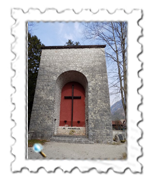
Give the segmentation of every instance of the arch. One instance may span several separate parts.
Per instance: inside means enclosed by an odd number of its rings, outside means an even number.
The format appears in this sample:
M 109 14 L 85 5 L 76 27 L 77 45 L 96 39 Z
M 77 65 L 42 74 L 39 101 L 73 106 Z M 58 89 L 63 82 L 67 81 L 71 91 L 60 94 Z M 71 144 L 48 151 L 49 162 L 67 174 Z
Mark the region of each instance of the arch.
M 66 84 L 70 82 L 76 82 L 82 85 L 85 91 L 85 120 L 86 136 L 88 136 L 88 125 L 87 121 L 88 117 L 88 83 L 87 79 L 85 75 L 78 71 L 71 71 L 73 70 L 64 72 L 58 76 L 57 80 L 56 80 L 55 97 L 54 114 L 55 119 L 54 124 L 54 132 L 55 136 L 57 134 L 57 130 L 59 126 L 60 122 L 60 111 L 61 93 L 62 89 L 64 86 Z

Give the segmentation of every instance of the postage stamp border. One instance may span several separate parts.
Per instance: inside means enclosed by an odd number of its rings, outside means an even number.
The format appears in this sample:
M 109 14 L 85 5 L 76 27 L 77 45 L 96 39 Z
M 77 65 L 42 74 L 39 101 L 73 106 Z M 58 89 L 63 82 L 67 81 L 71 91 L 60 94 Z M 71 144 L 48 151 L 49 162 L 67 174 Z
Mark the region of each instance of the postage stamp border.
M 18 177 L 61 177 L 67 176 L 72 177 L 79 177 L 77 176 L 89 177 L 93 176 L 100 177 L 148 177 L 148 74 L 147 70 L 148 62 L 148 8 L 144 6 L 132 5 L 119 5 L 121 6 L 113 5 L 106 6 L 104 5 L 75 5 L 71 6 L 67 5 L 6 5 L 5 8 L 5 160 L 5 173 L 7 176 Z M 142 149 L 142 154 L 139 155 L 136 160 L 141 164 L 141 171 L 134 171 L 130 168 L 126 167 L 123 172 L 114 171 L 110 165 L 106 172 L 96 169 L 98 168 L 93 167 L 85 171 L 81 171 L 78 167 L 78 163 L 70 170 L 62 169 L 61 167 L 55 166 L 55 169 L 50 171 L 46 171 L 44 167 L 40 167 L 35 171 L 31 171 L 23 164 L 20 170 L 12 172 L 12 167 L 18 158 L 12 153 L 12 149 L 16 144 L 16 140 L 19 139 L 20 141 L 20 137 L 13 137 L 14 131 L 16 131 L 16 126 L 20 123 L 15 120 L 17 119 L 12 119 L 14 112 L 18 113 L 20 113 L 16 111 L 16 102 L 12 102 L 13 97 L 16 93 L 16 86 L 14 87 L 12 82 L 15 78 L 19 76 L 20 68 L 16 66 L 22 60 L 20 54 L 26 54 L 26 49 L 21 49 L 21 52 L 16 52 L 15 46 L 19 47 L 18 41 L 21 37 L 16 35 L 20 29 L 20 27 L 16 32 L 16 27 L 20 26 L 22 31 L 22 28 L 25 28 L 26 19 L 24 18 L 30 11 L 29 17 L 27 17 L 27 22 L 31 14 L 30 10 L 34 11 L 38 10 L 36 13 L 36 20 L 39 21 L 37 18 L 37 13 L 42 13 L 41 17 L 43 17 L 40 21 L 44 20 L 44 13 L 48 13 L 45 11 L 57 11 L 59 22 L 64 14 L 71 9 L 78 17 L 76 18 L 81 20 L 80 14 L 85 10 L 87 14 L 91 12 L 93 14 L 92 19 L 101 11 L 107 11 L 113 18 L 117 11 L 124 11 L 124 13 L 129 15 L 133 13 L 133 11 L 141 11 L 141 16 L 137 21 L 137 27 L 142 28 L 141 33 L 137 39 L 137 43 L 141 43 L 141 52 L 137 52 L 137 62 L 138 60 L 142 63 L 140 71 L 138 69 L 138 75 L 141 79 L 142 84 L 140 88 L 137 87 L 137 91 L 141 96 L 141 100 L 137 108 L 141 113 L 142 120 L 140 121 L 138 120 L 136 125 L 141 129 L 141 137 L 137 138 L 138 143 Z M 20 11 L 21 18 L 16 18 L 16 11 Z M 21 89 L 17 89 L 18 92 L 22 91 L 25 87 L 21 87 Z M 22 41 L 26 43 L 26 39 L 27 38 L 23 37 Z M 24 67 L 25 71 L 26 73 L 26 67 Z M 24 118 L 23 114 L 20 116 Z M 21 20 L 23 17 L 23 23 Z M 23 99 L 24 103 L 25 101 L 24 97 Z M 20 114 L 24 113 L 26 112 L 22 112 Z M 47 163 L 50 165 L 50 162 Z

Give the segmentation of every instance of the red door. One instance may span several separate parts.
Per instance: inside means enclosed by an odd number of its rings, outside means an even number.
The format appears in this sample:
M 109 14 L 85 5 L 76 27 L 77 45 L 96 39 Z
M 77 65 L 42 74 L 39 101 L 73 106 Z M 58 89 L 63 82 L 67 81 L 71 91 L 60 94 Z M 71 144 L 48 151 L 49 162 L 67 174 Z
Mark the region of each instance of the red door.
M 62 89 L 61 96 L 60 115 L 60 126 L 64 126 L 66 125 L 74 127 L 84 127 L 85 125 L 85 91 L 83 87 L 83 86 L 76 82 L 69 82 L 71 83 L 67 83 Z

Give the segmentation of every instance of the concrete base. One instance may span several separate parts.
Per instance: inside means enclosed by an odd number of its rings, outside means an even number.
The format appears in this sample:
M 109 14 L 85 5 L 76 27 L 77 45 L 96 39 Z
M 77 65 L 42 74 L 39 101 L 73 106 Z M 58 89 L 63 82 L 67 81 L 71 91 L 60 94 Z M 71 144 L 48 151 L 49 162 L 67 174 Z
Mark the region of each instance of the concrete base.
M 85 136 L 85 127 L 71 127 L 59 126 L 57 132 L 56 136 L 57 135 L 63 135 L 78 136 Z
M 49 140 L 53 142 L 55 141 L 55 142 L 70 143 L 77 144 L 75 143 L 84 144 L 92 144 L 95 142 L 90 141 L 87 137 L 83 136 L 68 136 L 64 135 L 66 136 L 60 135 L 56 135 L 58 136 L 54 136 Z

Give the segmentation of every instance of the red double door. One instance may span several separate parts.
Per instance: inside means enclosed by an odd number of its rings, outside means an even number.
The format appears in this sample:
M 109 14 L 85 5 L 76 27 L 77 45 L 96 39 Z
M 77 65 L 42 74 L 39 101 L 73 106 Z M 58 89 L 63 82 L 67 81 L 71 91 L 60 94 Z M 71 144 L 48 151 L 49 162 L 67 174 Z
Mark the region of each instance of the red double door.
M 67 125 L 73 127 L 85 127 L 85 91 L 82 85 L 76 82 L 69 82 L 71 83 L 67 83 L 62 89 L 61 96 L 60 113 L 60 122 L 59 126 L 63 126 Z

